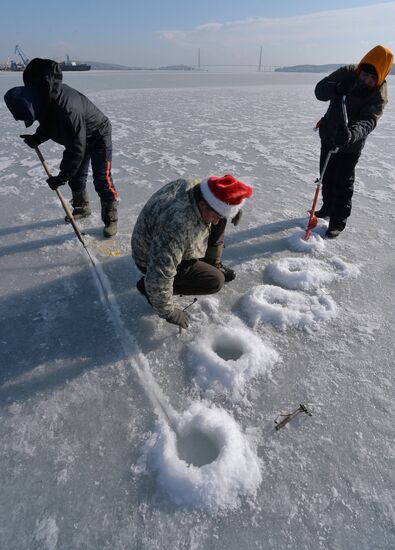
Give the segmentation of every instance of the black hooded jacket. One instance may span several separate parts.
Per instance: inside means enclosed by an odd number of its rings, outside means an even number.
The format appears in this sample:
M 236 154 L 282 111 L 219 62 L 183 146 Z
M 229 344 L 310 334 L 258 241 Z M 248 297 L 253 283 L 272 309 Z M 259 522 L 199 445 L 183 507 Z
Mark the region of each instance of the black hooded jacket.
M 54 61 L 45 59 L 35 58 L 26 67 L 23 74 L 24 86 L 33 86 L 39 89 L 41 106 L 37 119 L 40 124 L 35 134 L 41 144 L 50 139 L 66 147 L 60 166 L 60 174 L 67 181 L 77 173 L 86 152 L 86 147 L 101 142 L 107 147 L 111 147 L 111 125 L 109 120 L 88 98 L 76 90 L 62 83 L 62 72 L 59 65 Z
M 387 102 L 387 84 L 385 80 L 380 86 L 370 89 L 357 85 L 346 98 L 346 104 L 348 119 L 348 126 L 351 132 L 351 142 L 341 148 L 341 152 L 353 153 L 361 151 L 370 132 L 374 130 Z M 337 129 L 344 125 L 341 102 L 341 98 L 336 91 L 337 84 L 349 75 L 357 75 L 357 65 L 348 65 L 338 69 L 316 84 L 315 93 L 317 99 L 323 101 L 330 101 L 329 108 L 319 123 L 319 132 L 323 144 L 330 149 L 334 149 L 334 139 Z

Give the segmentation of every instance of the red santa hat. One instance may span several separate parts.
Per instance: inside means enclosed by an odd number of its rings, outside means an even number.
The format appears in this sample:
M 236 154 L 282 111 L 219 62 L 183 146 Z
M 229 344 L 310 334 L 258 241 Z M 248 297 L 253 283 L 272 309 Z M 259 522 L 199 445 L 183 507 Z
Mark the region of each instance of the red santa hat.
M 227 218 L 231 218 L 235 216 L 241 208 L 245 199 L 251 197 L 254 189 L 229 174 L 219 177 L 213 176 L 202 182 L 200 186 L 203 197 L 210 207 L 220 215 Z

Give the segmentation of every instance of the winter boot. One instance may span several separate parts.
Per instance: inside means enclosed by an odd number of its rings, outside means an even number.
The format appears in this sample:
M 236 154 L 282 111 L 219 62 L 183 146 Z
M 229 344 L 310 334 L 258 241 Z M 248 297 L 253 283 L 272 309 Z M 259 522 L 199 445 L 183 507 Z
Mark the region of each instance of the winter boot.
M 328 208 L 323 205 L 320 209 L 314 212 L 315 216 L 318 218 L 328 219 L 330 217 L 330 213 Z
M 202 261 L 211 265 L 215 267 L 223 273 L 225 280 L 225 282 L 229 282 L 235 279 L 236 277 L 236 272 L 232 269 L 224 265 L 221 261 L 217 261 L 209 259 L 210 258 L 204 257 L 206 258 L 202 258 Z
M 236 277 L 236 272 L 232 269 L 226 266 L 221 262 L 217 262 L 217 263 L 213 265 L 218 269 L 224 274 L 225 282 L 229 282 L 235 279 Z
M 71 203 L 73 207 L 72 215 L 75 220 L 87 217 L 91 215 L 91 210 L 89 206 L 89 199 L 86 190 L 81 191 L 72 191 L 72 198 Z M 69 216 L 65 216 L 65 222 L 70 223 L 71 221 Z
M 218 244 L 212 245 L 207 247 L 205 257 L 201 259 L 203 261 L 215 267 L 220 270 L 223 274 L 226 282 L 230 282 L 236 278 L 236 272 L 232 269 L 222 264 L 221 259 L 224 246 L 222 242 Z
M 117 232 L 118 213 L 117 210 L 118 205 L 117 201 L 107 201 L 101 200 L 101 216 L 105 226 L 103 230 L 103 235 L 107 238 L 114 236 Z
M 334 229 L 336 228 L 329 229 L 329 227 L 325 234 L 325 237 L 329 239 L 333 239 L 338 237 L 340 235 L 341 231 L 340 229 Z
M 329 226 L 325 234 L 326 238 L 330 239 L 337 238 L 340 234 L 345 228 L 346 226 L 346 222 L 345 220 L 333 219 L 331 218 L 329 222 Z

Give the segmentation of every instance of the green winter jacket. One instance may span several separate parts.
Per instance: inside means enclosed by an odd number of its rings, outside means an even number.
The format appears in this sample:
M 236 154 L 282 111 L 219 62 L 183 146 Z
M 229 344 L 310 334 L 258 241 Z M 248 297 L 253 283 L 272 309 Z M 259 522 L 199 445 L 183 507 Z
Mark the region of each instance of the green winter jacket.
M 197 259 L 204 257 L 207 247 L 210 226 L 203 221 L 197 206 L 194 194 L 194 187 L 201 182 L 197 179 L 186 180 L 181 179 L 169 183 L 163 187 L 152 196 L 145 205 L 139 215 L 134 228 L 131 241 L 133 259 L 138 266 L 146 269 L 145 280 L 145 287 L 153 307 L 160 317 L 165 318 L 174 310 L 173 297 L 173 283 L 177 270 L 177 266 L 183 261 Z

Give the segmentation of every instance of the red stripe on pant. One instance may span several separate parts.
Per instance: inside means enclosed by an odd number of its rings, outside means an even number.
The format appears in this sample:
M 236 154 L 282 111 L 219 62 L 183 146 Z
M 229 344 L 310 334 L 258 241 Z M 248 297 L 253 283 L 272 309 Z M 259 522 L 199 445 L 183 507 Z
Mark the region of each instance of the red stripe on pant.
M 114 199 L 115 200 L 117 200 L 117 196 L 118 196 L 117 192 L 113 184 L 111 174 L 111 161 L 109 160 L 107 160 L 106 167 L 106 180 L 109 186 L 110 191 L 113 193 Z

